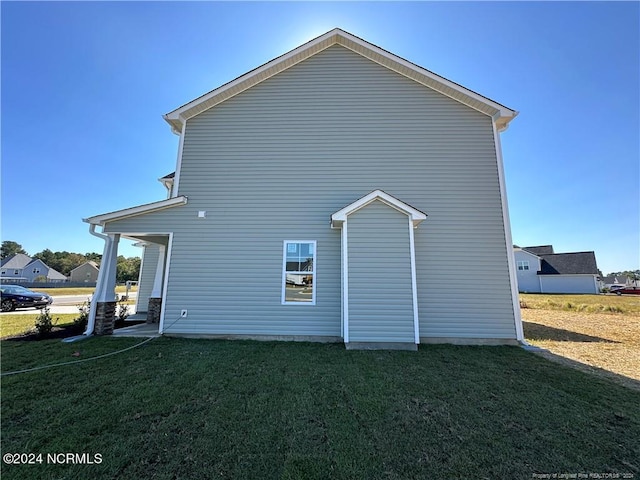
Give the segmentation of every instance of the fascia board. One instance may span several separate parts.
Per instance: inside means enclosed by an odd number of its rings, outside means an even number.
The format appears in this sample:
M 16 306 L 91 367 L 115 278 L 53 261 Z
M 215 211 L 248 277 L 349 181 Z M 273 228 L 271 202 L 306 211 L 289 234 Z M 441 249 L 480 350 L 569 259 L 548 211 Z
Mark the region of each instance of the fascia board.
M 375 200 L 379 200 L 391 207 L 396 209 L 403 213 L 408 214 L 415 228 L 421 222 L 426 219 L 427 215 L 394 197 L 381 190 L 375 190 L 331 215 L 332 224 L 332 228 L 338 228 L 346 221 L 347 216 L 366 206 Z
M 83 219 L 86 223 L 104 226 L 106 223 L 117 220 L 149 213 L 177 206 L 186 204 L 188 200 L 186 196 L 180 196 L 165 200 L 137 206 L 103 214 Z

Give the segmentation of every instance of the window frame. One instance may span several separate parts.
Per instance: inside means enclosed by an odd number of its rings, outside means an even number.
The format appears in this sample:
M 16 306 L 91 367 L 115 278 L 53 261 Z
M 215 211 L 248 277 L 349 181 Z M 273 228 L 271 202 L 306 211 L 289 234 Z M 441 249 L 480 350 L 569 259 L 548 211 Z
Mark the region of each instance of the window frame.
M 521 260 L 516 262 L 517 264 L 517 270 L 520 271 L 529 271 L 530 269 L 530 265 L 529 261 L 523 261 Z
M 281 271 L 282 269 L 281 286 L 281 304 L 284 305 L 308 305 L 306 306 L 316 305 L 317 265 L 317 240 L 284 240 L 282 250 L 282 264 Z M 311 301 L 309 302 L 305 301 L 301 302 L 286 301 L 286 279 L 287 273 L 292 274 L 292 272 L 287 272 L 286 268 L 287 258 L 287 250 L 289 244 L 311 244 L 313 249 L 313 270 L 310 272 L 303 272 L 313 276 Z

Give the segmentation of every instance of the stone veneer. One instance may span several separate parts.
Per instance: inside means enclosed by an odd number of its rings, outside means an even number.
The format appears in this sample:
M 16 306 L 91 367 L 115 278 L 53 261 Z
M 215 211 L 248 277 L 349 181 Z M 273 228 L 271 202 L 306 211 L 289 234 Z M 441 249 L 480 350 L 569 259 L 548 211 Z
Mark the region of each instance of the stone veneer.
M 147 313 L 146 323 L 159 323 L 161 313 L 162 299 L 160 298 L 149 298 L 148 308 Z
M 113 332 L 115 319 L 116 301 L 110 302 L 97 302 L 96 307 L 96 312 L 94 330 L 94 335 L 111 335 Z

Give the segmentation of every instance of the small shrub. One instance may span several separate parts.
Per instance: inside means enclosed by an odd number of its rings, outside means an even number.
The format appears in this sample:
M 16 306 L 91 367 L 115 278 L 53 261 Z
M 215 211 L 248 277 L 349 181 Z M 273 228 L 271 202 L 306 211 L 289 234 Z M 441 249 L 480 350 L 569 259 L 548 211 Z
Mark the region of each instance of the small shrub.
M 78 327 L 86 328 L 88 324 L 88 320 L 90 311 L 91 301 L 89 297 L 86 301 L 79 305 L 77 305 L 79 312 L 79 316 L 74 320 L 74 324 Z
M 37 317 L 36 316 L 35 327 L 37 331 L 40 336 L 45 336 L 49 334 L 53 328 L 54 324 L 58 322 L 59 318 L 56 318 L 54 321 L 50 314 L 49 307 L 45 307 Z
M 124 322 L 129 315 L 129 305 L 127 305 L 126 300 L 121 298 L 116 309 L 116 314 L 115 327 L 119 328 L 124 326 Z

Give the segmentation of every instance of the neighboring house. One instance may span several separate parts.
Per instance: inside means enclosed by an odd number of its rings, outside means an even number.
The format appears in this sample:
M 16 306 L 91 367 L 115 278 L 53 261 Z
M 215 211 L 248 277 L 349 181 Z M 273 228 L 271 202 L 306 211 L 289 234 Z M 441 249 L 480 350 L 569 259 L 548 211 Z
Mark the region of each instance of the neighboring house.
M 518 288 L 520 292 L 533 293 L 577 293 L 592 294 L 600 292 L 599 273 L 594 252 L 554 253 L 552 245 L 545 246 L 514 248 L 514 255 L 517 273 Z
M 600 278 L 600 287 L 609 289 L 613 287 L 617 287 L 636 286 L 636 281 L 630 277 L 624 276 L 608 276 Z
M 176 172 L 159 179 L 168 189 L 169 199 L 87 218 L 92 234 L 104 235 L 105 247 L 87 333 L 109 334 L 112 330 L 117 246 L 121 236 L 145 243 L 138 298 L 149 322 L 158 322 L 159 333 L 216 337 L 340 341 L 349 348 L 392 347 L 415 349 L 418 343 L 514 343 L 523 339 L 499 137 L 517 112 L 337 28 L 168 113 L 164 118 L 180 138 Z
M 69 278 L 71 282 L 92 283 L 98 282 L 97 281 L 99 270 L 98 264 L 93 261 L 87 261 L 81 265 L 71 270 Z
M 43 283 L 50 283 L 67 282 L 67 277 L 54 269 L 49 267 L 39 259 L 34 259 L 24 254 L 15 254 L 2 261 L 0 268 L 0 278 L 3 283 L 32 283 L 43 279 Z

